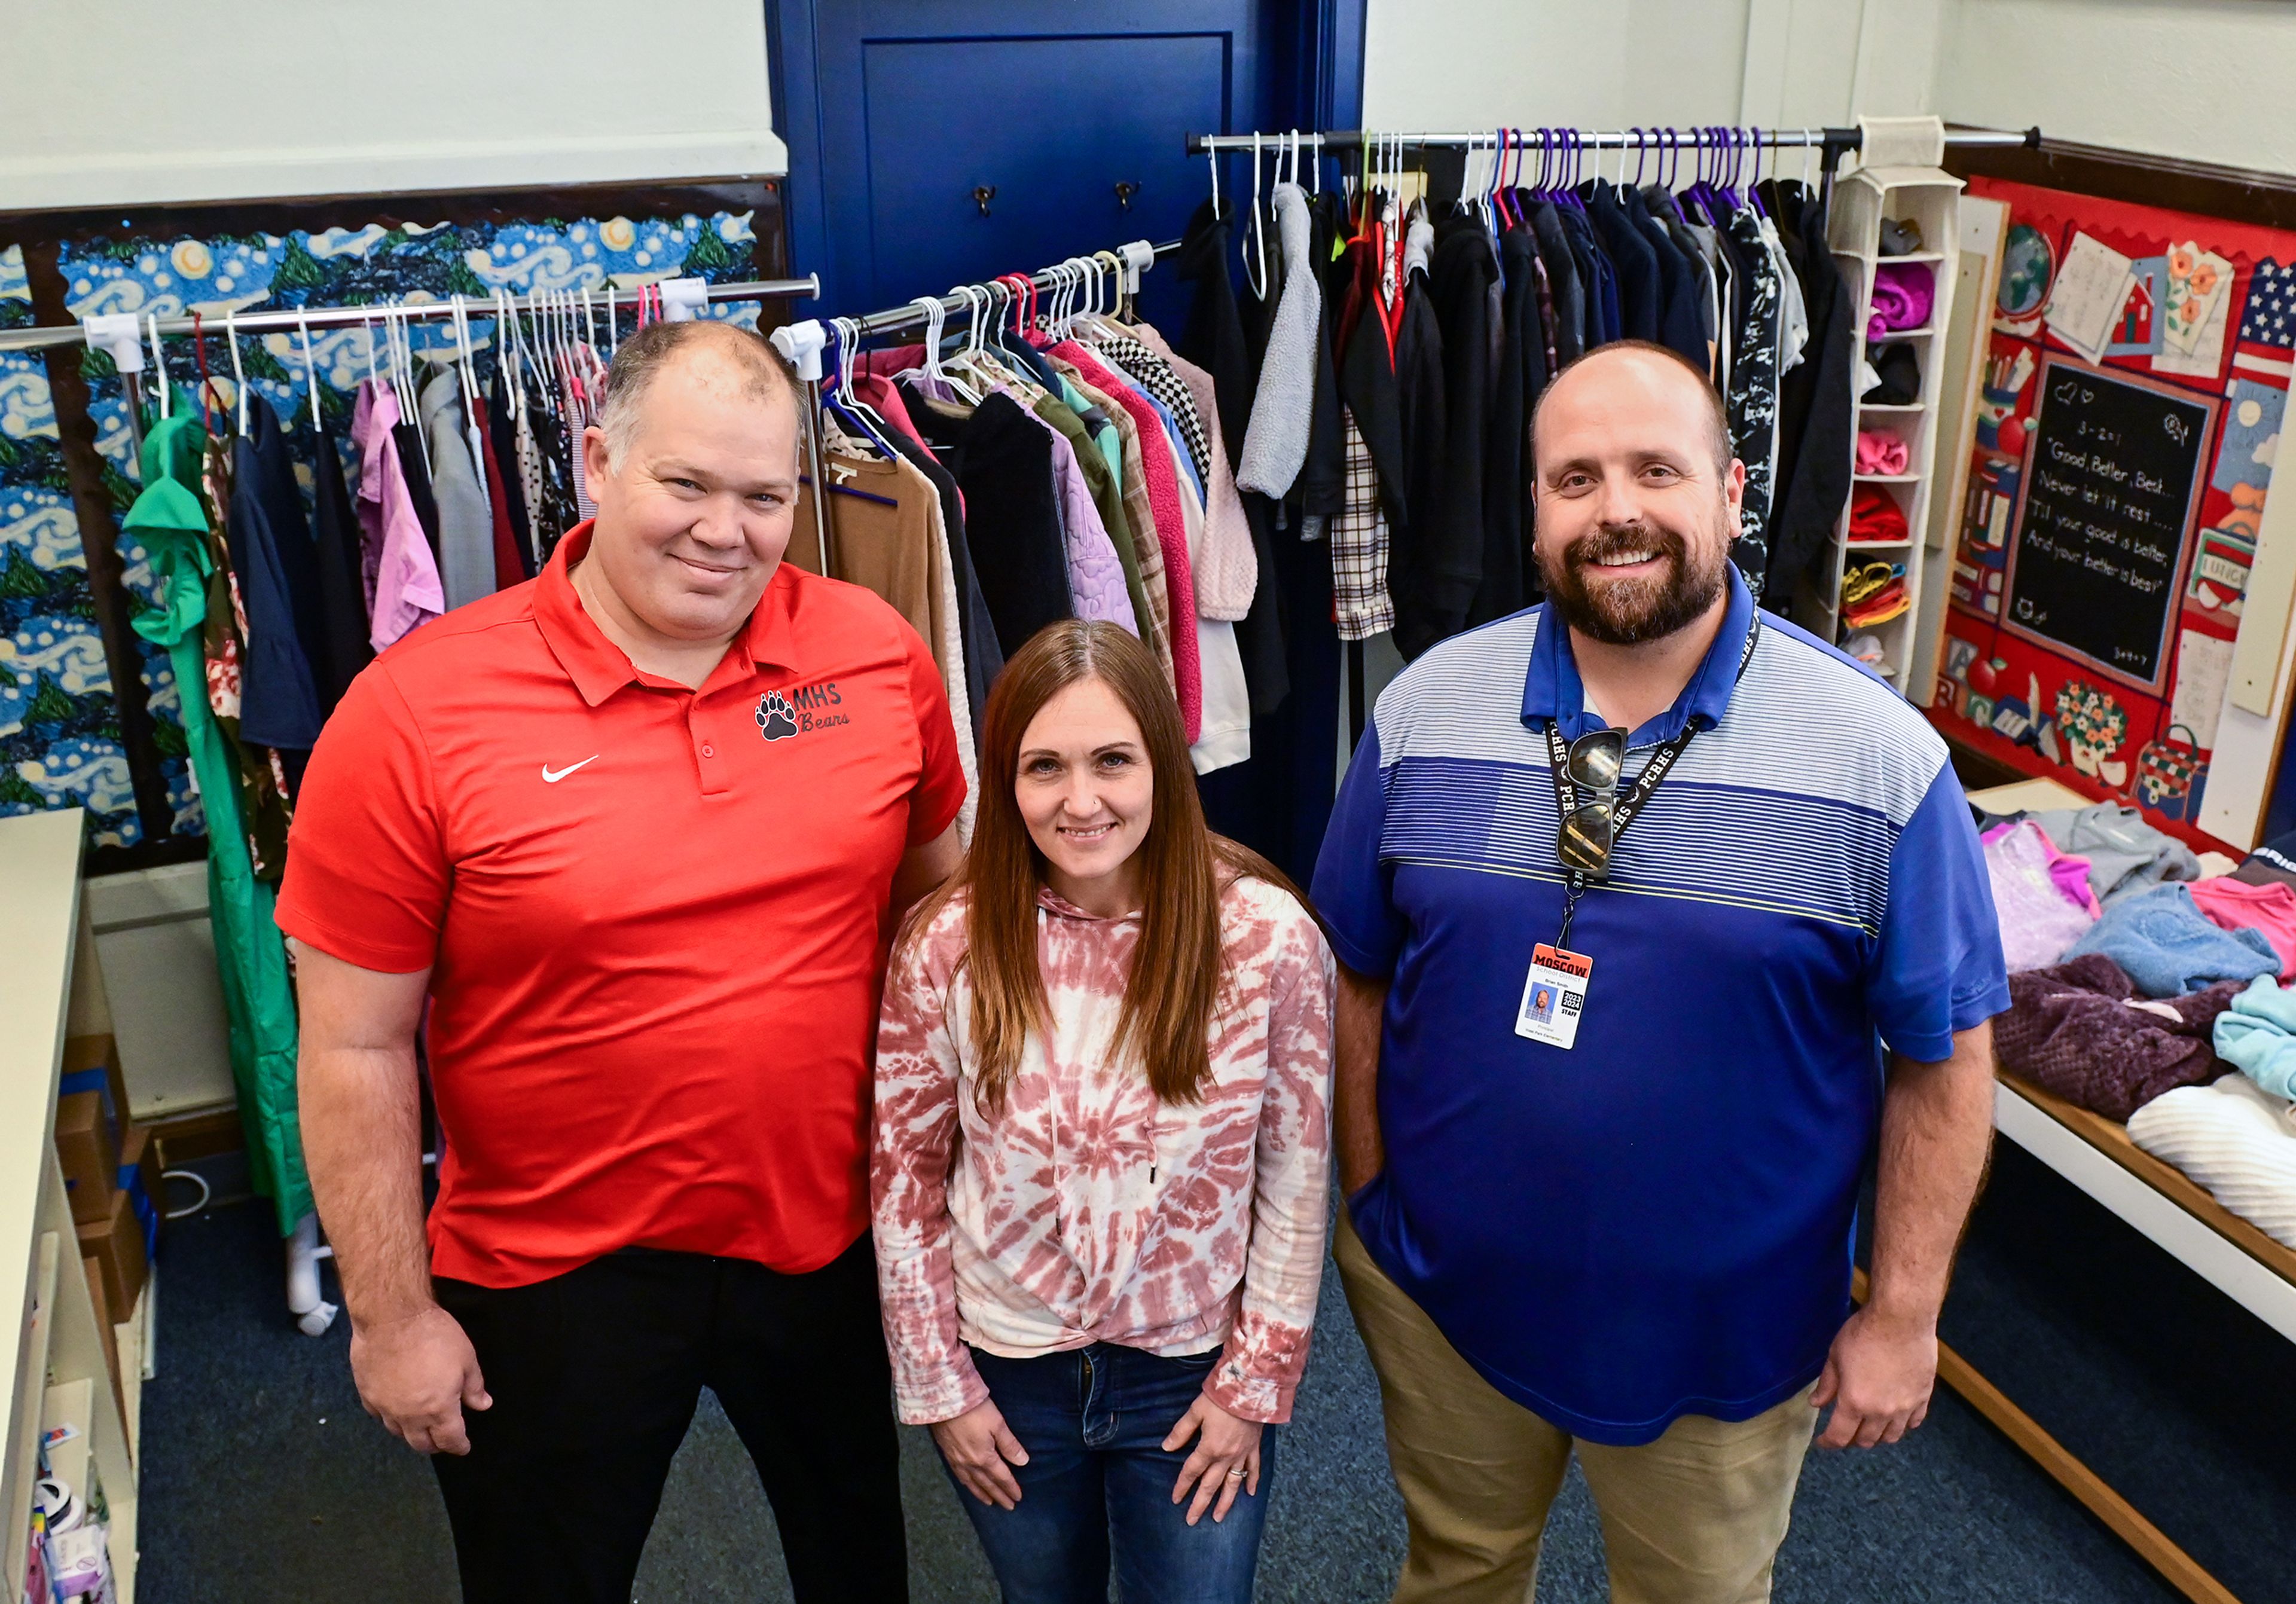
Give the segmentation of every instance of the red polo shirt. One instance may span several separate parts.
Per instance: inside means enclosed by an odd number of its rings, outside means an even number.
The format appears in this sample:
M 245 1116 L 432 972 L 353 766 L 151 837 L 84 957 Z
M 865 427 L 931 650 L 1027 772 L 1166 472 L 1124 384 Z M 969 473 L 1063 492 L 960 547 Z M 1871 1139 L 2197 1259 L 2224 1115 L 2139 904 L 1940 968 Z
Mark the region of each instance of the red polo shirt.
M 870 1061 L 891 879 L 905 848 L 933 839 L 955 819 L 964 790 L 943 686 L 927 646 L 895 610 L 869 592 L 781 564 L 742 634 L 699 692 L 639 672 L 585 614 L 568 576 L 590 543 L 587 523 L 568 535 L 541 576 L 419 628 L 359 675 L 324 729 L 298 800 L 277 921 L 288 934 L 357 966 L 397 973 L 432 967 L 429 1054 L 445 1150 L 429 1230 L 435 1273 L 494 1287 L 527 1285 L 628 1245 L 742 1257 L 793 1273 L 827 1264 L 866 1229 Z

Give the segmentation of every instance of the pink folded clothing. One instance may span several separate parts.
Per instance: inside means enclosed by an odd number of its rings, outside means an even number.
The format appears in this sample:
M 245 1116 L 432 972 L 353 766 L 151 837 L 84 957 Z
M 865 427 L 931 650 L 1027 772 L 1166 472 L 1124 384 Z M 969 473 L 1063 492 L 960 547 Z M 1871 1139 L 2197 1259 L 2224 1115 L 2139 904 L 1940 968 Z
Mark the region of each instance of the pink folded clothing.
M 2210 921 L 2225 929 L 2253 929 L 2264 936 L 2280 959 L 2283 976 L 2296 969 L 2296 892 L 2284 883 L 2257 885 L 2226 876 L 2194 882 L 2190 888 L 2196 905 Z
M 1934 300 L 1934 275 L 1929 265 L 1917 263 L 1884 263 L 1877 268 L 1872 299 L 1867 336 L 1869 341 L 1880 339 L 1888 332 L 1920 329 L 1926 326 Z
M 1890 476 L 1906 473 L 1909 461 L 1906 442 L 1896 435 L 1882 430 L 1865 430 L 1858 433 L 1856 443 L 1855 469 L 1858 474 Z

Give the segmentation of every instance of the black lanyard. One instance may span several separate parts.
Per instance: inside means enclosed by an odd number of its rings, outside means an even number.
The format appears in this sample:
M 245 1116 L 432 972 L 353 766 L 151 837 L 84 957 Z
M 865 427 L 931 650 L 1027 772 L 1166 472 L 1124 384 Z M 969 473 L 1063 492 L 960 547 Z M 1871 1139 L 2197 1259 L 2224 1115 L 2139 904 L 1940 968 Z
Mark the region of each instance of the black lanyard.
M 1614 854 L 1620 838 L 1644 808 L 1698 731 L 1694 720 L 1686 720 L 1682 731 L 1657 749 L 1632 787 L 1612 806 L 1611 849 Z M 1558 805 L 1558 830 L 1563 827 L 1578 805 L 1578 790 L 1567 773 L 1568 747 L 1558 732 L 1559 719 L 1549 721 L 1546 732 Z M 1578 901 L 1593 880 L 1583 870 L 1566 869 L 1567 889 L 1563 918 L 1555 945 L 1567 950 L 1570 932 Z M 1741 680 L 1750 665 L 1760 627 L 1758 608 L 1749 626 L 1734 679 Z

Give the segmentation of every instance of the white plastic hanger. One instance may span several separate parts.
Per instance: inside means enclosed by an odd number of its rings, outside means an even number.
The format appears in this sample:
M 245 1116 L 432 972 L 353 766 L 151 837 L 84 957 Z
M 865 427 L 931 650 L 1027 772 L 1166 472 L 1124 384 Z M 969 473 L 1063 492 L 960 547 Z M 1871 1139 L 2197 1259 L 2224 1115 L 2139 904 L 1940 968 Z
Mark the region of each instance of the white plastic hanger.
M 156 314 L 147 314 L 147 322 L 156 377 L 158 381 L 158 412 L 162 420 L 169 418 L 172 413 L 172 382 L 167 368 L 163 343 L 160 333 Z
M 308 331 L 308 320 L 299 309 L 297 321 L 302 352 L 307 370 L 307 388 L 311 412 L 312 428 L 316 437 L 322 431 L 323 422 L 315 356 Z
M 235 324 L 235 310 L 226 312 L 225 335 L 230 352 L 234 372 L 237 431 L 243 437 L 249 430 L 249 398 Z
M 1243 243 L 1250 250 L 1243 260 L 1254 297 L 1264 300 L 1267 292 L 1267 278 L 1261 182 L 1262 135 L 1256 131 L 1253 135 L 1253 177 L 1250 216 L 1247 225 L 1247 236 Z

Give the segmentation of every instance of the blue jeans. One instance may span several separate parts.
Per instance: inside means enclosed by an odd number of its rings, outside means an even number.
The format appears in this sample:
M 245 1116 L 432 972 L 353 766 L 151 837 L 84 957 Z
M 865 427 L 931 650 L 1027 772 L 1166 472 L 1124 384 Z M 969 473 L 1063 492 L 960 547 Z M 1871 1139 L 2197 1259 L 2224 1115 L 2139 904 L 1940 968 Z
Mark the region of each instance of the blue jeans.
M 1221 1350 L 1171 1359 L 1115 1345 L 1098 1344 L 1085 1349 L 1020 1361 L 971 1350 L 974 1363 L 1007 1425 L 1029 1455 L 1028 1464 L 1011 1468 L 1024 1494 L 1011 1511 L 983 1503 L 960 1485 L 957 1491 L 1001 1585 L 1004 1604 L 1106 1604 L 1111 1557 L 1121 1604 L 1250 1604 L 1275 1452 L 1273 1428 L 1262 1433 L 1259 1495 L 1241 1490 L 1224 1521 L 1215 1523 L 1209 1510 L 1193 1528 L 1185 1518 L 1193 1498 L 1176 1506 L 1172 1491 L 1196 1438 L 1176 1453 L 1160 1444 L 1196 1399 Z

